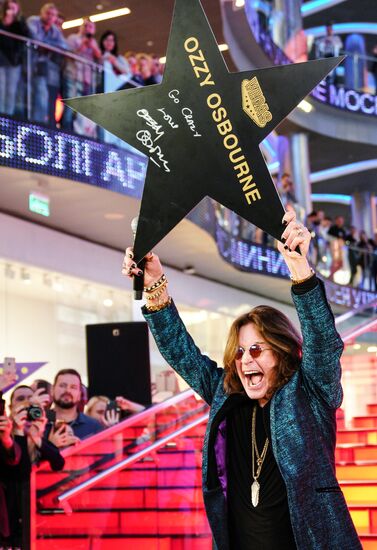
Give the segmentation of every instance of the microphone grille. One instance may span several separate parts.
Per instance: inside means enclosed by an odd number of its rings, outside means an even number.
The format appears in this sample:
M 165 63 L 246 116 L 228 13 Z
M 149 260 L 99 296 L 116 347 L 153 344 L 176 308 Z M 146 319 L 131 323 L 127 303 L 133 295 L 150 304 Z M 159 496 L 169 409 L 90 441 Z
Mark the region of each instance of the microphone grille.
M 134 218 L 133 218 L 131 222 L 131 228 L 134 235 L 136 235 L 138 224 L 139 217 L 138 216 Z

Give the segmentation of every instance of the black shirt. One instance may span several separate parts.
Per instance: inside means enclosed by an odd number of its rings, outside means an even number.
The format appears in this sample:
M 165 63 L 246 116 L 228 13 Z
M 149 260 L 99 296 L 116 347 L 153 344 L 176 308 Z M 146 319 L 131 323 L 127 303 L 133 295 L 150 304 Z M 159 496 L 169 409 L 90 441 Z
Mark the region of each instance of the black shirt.
M 228 503 L 230 542 L 230 549 L 235 550 L 292 550 L 296 549 L 289 513 L 286 488 L 272 452 L 270 432 L 270 407 L 269 403 L 262 408 L 257 404 L 256 429 L 256 435 L 258 450 L 261 455 L 267 433 L 270 441 L 267 452 L 258 481 L 260 485 L 259 502 L 256 508 L 251 504 L 252 464 L 252 447 L 251 443 L 252 419 L 252 412 L 255 402 L 246 397 L 241 405 L 231 410 L 227 417 L 228 479 Z
M 16 66 L 21 64 L 23 59 L 25 44 L 23 41 L 13 39 L 3 35 L 0 35 L 0 66 Z M 28 28 L 24 19 L 22 18 L 15 21 L 10 25 L 4 25 L 3 21 L 0 21 L 0 29 L 9 32 L 26 37 L 29 36 Z

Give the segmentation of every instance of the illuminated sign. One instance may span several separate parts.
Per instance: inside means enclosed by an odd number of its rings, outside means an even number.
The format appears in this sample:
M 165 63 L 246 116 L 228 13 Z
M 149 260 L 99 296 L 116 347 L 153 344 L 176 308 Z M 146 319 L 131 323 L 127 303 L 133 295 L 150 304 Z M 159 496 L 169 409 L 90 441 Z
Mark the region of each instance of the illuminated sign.
M 147 166 L 147 158 L 141 155 L 82 137 L 38 126 L 34 124 L 20 122 L 0 116 L 0 165 L 61 177 L 89 184 L 137 198 L 141 198 Z
M 217 224 L 214 235 L 218 249 L 223 259 L 239 270 L 256 273 L 287 279 L 289 278 L 289 271 L 281 255 L 278 250 L 235 237 L 230 234 Z M 350 309 L 355 309 L 377 300 L 377 293 L 366 291 L 361 289 L 340 285 L 323 279 L 326 289 L 327 297 L 331 303 Z
M 311 95 L 321 102 L 340 109 L 355 113 L 360 113 L 367 115 L 377 116 L 377 96 L 364 92 L 359 92 L 353 89 L 339 88 L 331 84 L 329 85 L 322 81 L 313 91 Z
M 49 218 L 50 213 L 49 202 L 49 198 L 38 193 L 29 193 L 29 209 L 30 211 L 41 215 Z

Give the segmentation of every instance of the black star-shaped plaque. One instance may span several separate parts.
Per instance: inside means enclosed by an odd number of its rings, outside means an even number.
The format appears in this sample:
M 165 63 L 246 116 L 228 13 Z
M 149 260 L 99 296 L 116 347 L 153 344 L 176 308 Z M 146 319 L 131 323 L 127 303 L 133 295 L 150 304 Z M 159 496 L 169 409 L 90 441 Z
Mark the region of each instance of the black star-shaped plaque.
M 229 73 L 199 0 L 176 0 L 163 83 L 157 85 L 66 100 L 66 104 L 147 155 L 149 160 L 134 248 L 135 258 L 137 262 L 180 222 L 205 196 L 209 196 L 276 238 L 280 240 L 284 210 L 259 148 L 260 143 L 339 62 L 339 57 L 244 72 Z

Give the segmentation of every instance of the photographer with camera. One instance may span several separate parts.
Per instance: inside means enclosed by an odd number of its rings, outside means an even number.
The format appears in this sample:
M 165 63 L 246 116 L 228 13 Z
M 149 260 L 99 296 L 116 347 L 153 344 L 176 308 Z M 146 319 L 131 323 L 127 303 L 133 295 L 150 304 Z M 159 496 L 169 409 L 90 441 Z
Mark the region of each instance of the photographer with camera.
M 64 460 L 57 447 L 44 436 L 44 432 L 47 421 L 43 405 L 49 400 L 43 388 L 38 389 L 35 393 L 29 386 L 21 385 L 14 389 L 10 398 L 10 418 L 12 422 L 12 435 L 21 452 L 18 466 L 6 467 L 4 475 L 6 490 L 10 532 L 9 541 L 7 541 L 8 546 L 24 547 L 28 531 L 23 523 L 27 522 L 30 515 L 30 491 L 29 484 L 31 468 L 44 460 L 48 461 L 52 470 L 59 471 L 64 467 Z

